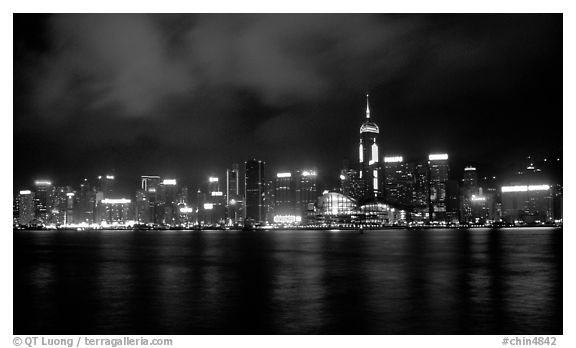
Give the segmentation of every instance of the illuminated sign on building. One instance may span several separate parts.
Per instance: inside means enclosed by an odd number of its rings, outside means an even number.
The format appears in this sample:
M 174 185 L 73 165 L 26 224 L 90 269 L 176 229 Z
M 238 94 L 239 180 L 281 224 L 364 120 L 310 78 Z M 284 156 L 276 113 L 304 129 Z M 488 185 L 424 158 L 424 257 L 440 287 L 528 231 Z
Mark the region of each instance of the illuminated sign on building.
M 183 207 L 181 208 L 180 209 L 180 213 L 192 213 L 193 211 L 194 210 L 190 207 Z
M 363 146 L 361 143 L 359 146 L 359 162 L 362 163 L 363 161 Z
M 71 197 L 73 197 L 75 194 L 71 192 L 70 193 L 66 193 L 66 196 Z
M 528 191 L 545 191 L 550 189 L 550 186 L 548 185 L 529 185 L 528 187 Z
M 297 223 L 301 222 L 301 216 L 285 215 L 275 215 L 274 218 L 274 222 L 277 223 L 290 224 Z
M 26 195 L 31 194 L 31 191 L 29 190 L 21 190 L 19 193 L 22 195 Z
M 467 167 L 463 170 L 468 171 L 474 171 L 477 169 L 474 167 Z
M 216 196 L 223 196 L 223 192 L 217 191 L 213 191 L 215 192 L 211 192 L 211 196 L 215 197 Z
M 204 203 L 203 207 L 204 207 L 205 210 L 212 210 L 213 208 L 213 204 L 211 203 Z
M 211 183 L 220 181 L 219 180 L 219 178 L 217 177 L 209 177 L 209 182 Z
M 112 179 L 110 180 L 114 179 L 114 176 L 113 175 L 106 175 L 106 179 Z
M 311 171 L 305 170 L 307 171 L 303 171 L 302 176 L 316 176 L 316 172 L 315 171 Z
M 403 157 L 401 156 L 393 156 L 389 157 L 384 157 L 384 162 L 387 163 L 392 163 L 403 162 Z
M 537 191 L 545 191 L 550 189 L 550 185 L 517 185 L 513 186 L 502 186 L 502 192 L 518 192 Z
M 448 154 L 431 154 L 429 155 L 429 159 L 430 161 L 443 160 L 448 160 Z
M 164 179 L 162 182 L 163 185 L 172 185 L 172 186 L 176 185 L 176 179 Z
M 49 186 L 51 185 L 51 181 L 43 180 L 37 180 L 36 182 L 35 180 L 35 185 L 42 186 Z
M 480 196 L 472 195 L 471 197 L 471 201 L 486 201 L 486 197 L 482 196 Z
M 291 177 L 291 173 L 290 172 L 286 172 L 284 173 L 277 173 L 277 178 L 286 178 Z
M 130 199 L 126 199 L 122 198 L 120 199 L 103 199 L 101 202 L 104 204 L 127 204 L 131 203 L 131 201 Z

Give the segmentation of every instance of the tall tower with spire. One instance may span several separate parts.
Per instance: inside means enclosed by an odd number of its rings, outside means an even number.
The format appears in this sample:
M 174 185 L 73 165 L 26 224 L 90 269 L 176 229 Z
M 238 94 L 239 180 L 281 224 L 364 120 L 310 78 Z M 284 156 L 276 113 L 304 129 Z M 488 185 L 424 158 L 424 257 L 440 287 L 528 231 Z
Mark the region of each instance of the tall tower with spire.
M 370 119 L 369 94 L 366 94 L 366 111 L 365 122 L 361 125 L 360 130 L 359 158 L 360 170 L 360 177 L 363 182 L 363 185 L 365 189 L 364 199 L 379 197 L 380 193 L 379 180 L 380 174 L 379 152 L 377 142 L 377 137 L 379 133 L 379 127 Z

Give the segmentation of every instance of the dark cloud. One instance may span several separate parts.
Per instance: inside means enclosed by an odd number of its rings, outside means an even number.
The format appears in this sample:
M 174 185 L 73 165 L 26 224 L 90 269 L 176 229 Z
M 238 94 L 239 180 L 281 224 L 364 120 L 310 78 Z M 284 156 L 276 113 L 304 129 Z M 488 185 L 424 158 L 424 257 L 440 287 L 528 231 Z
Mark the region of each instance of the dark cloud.
M 343 157 L 355 158 L 358 126 L 363 116 L 364 91 L 371 90 L 374 118 L 381 126 L 380 142 L 383 150 L 422 156 L 432 148 L 458 151 L 462 157 L 485 158 L 506 151 L 561 151 L 561 139 L 544 136 L 538 141 L 519 134 L 529 133 L 535 120 L 551 119 L 540 127 L 543 133 L 554 134 L 561 127 L 562 83 L 562 15 L 389 15 L 367 14 L 305 15 L 144 15 L 111 15 L 69 14 L 47 16 L 15 15 L 15 170 L 26 182 L 38 169 L 57 173 L 65 161 L 77 164 L 67 169 L 79 176 L 108 168 L 122 168 L 134 177 L 143 172 L 168 170 L 195 180 L 206 171 L 222 170 L 232 162 L 259 156 L 278 166 L 316 164 L 328 172 L 338 167 Z

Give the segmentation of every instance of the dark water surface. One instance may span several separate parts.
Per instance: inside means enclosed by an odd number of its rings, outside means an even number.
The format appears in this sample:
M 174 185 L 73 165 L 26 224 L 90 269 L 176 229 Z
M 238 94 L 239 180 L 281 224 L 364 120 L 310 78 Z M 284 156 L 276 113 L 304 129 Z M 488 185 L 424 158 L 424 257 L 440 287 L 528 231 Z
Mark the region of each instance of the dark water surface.
M 530 228 L 526 229 L 448 229 L 368 231 L 363 234 L 352 231 L 92 231 L 88 232 L 14 231 L 14 334 L 250 334 L 271 333 L 296 334 L 562 334 L 562 228 Z

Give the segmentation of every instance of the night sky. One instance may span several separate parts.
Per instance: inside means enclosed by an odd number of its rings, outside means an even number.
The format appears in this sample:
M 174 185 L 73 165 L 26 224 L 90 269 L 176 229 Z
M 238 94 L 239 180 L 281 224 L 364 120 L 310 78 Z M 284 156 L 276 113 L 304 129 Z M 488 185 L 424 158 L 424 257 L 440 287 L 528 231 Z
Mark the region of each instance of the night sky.
M 456 177 L 464 165 L 475 164 L 482 174 L 506 170 L 508 164 L 527 155 L 562 155 L 562 15 L 367 15 L 43 15 L 15 14 L 14 23 L 14 188 L 29 188 L 35 178 L 50 178 L 58 185 L 78 185 L 81 178 L 114 172 L 128 193 L 139 185 L 139 176 L 155 174 L 177 178 L 194 188 L 211 173 L 223 177 L 225 168 L 253 157 L 267 161 L 271 171 L 316 167 L 324 178 L 337 178 L 344 158 L 357 161 L 359 127 L 364 118 L 366 91 L 371 94 L 371 116 L 380 127 L 380 154 L 402 154 L 407 159 L 424 160 L 431 151 L 449 152 Z

